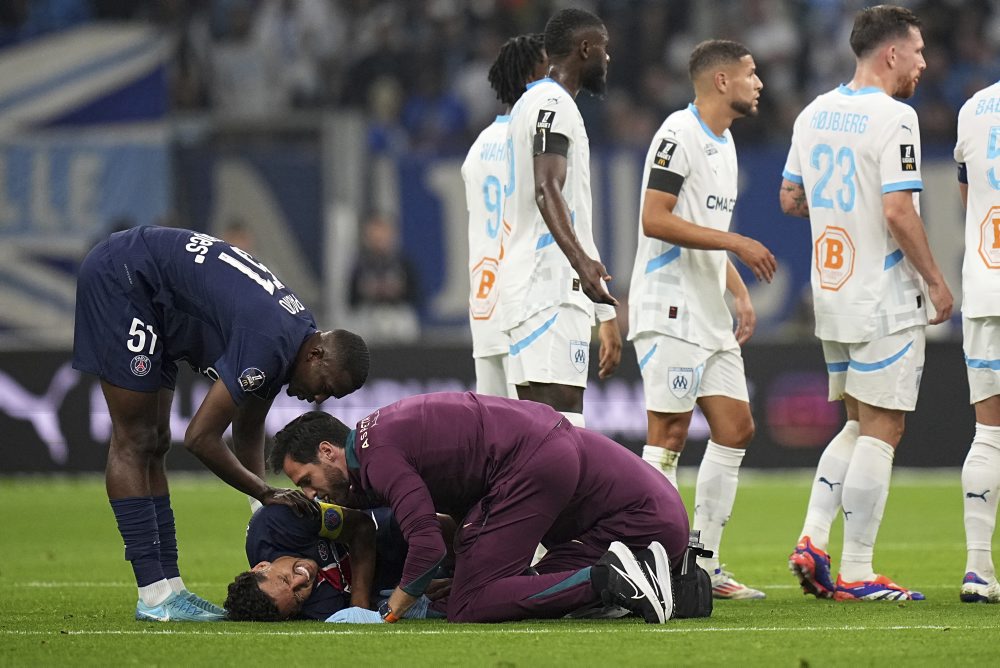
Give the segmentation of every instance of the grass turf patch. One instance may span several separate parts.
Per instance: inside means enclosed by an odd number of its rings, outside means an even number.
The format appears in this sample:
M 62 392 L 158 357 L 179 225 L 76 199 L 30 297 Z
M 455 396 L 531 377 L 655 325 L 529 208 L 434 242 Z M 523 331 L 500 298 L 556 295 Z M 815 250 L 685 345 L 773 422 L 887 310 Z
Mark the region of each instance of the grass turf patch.
M 303 622 L 272 624 L 151 624 L 134 622 L 135 589 L 100 478 L 0 478 L 0 655 L 0 665 L 274 665 L 345 661 L 362 666 L 404 662 L 408 665 L 462 666 L 609 665 L 883 665 L 897 660 L 912 665 L 939 665 L 961 656 L 962 663 L 993 662 L 1000 642 L 1000 606 L 960 604 L 957 596 L 965 559 L 958 470 L 926 474 L 896 473 L 876 551 L 876 568 L 901 584 L 924 592 L 927 602 L 843 604 L 803 597 L 787 568 L 787 559 L 801 526 L 810 484 L 809 474 L 744 475 L 721 555 L 737 578 L 768 593 L 764 601 L 716 602 L 714 616 L 703 620 L 673 620 L 659 627 L 633 620 L 591 621 L 552 620 L 488 625 L 453 625 L 436 621 L 406 622 L 391 626 L 353 626 Z M 192 590 L 219 604 L 233 575 L 247 567 L 242 544 L 249 510 L 245 498 L 212 477 L 175 476 L 172 486 L 183 577 Z M 682 492 L 691 508 L 693 474 L 683 471 Z M 835 567 L 841 544 L 837 526 L 830 549 Z

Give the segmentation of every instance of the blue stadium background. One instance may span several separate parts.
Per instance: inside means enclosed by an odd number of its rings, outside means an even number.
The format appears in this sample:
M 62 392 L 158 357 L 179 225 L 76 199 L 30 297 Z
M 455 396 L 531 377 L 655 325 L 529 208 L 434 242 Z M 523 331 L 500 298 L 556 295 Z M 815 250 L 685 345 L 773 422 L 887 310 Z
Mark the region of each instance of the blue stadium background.
M 362 391 L 326 407 L 349 422 L 376 406 L 416 392 L 472 387 L 473 374 L 466 318 L 466 217 L 460 166 L 466 147 L 498 110 L 484 73 L 503 38 L 542 27 L 550 11 L 567 3 L 510 0 L 455 2 L 189 0 L 123 2 L 111 0 L 42 0 L 4 3 L 0 10 L 0 434 L 2 472 L 102 470 L 109 425 L 97 385 L 69 368 L 76 267 L 94 241 L 123 226 L 160 223 L 219 233 L 237 219 L 254 235 L 256 251 L 319 316 L 321 325 L 360 329 L 347 299 L 347 282 L 359 245 L 359 224 L 371 210 L 397 217 L 403 248 L 420 278 L 419 338 L 402 345 L 374 340 L 373 378 Z M 575 2 L 606 18 L 612 40 L 608 95 L 580 98 L 592 144 L 597 241 L 624 304 L 635 244 L 642 159 L 649 137 L 665 115 L 690 100 L 685 58 L 696 41 L 713 36 L 739 39 L 753 50 L 765 86 L 760 117 L 735 124 L 742 179 L 734 227 L 770 246 L 781 265 L 774 284 L 752 286 L 759 330 L 745 352 L 759 434 L 746 463 L 752 466 L 810 466 L 841 419 L 838 406 L 826 403 L 821 353 L 811 335 L 808 228 L 778 210 L 777 191 L 793 118 L 810 97 L 850 77 L 853 67 L 845 33 L 860 2 L 827 0 L 604 1 Z M 1000 75 L 1000 1 L 904 2 L 924 18 L 929 68 L 915 99 L 924 141 L 922 208 L 933 249 L 956 296 L 960 291 L 962 220 L 951 155 L 956 110 L 966 96 Z M 972 429 L 956 318 L 934 330 L 919 403 L 896 461 L 901 465 L 958 466 Z M 634 353 L 627 345 L 619 377 L 588 389 L 585 409 L 589 424 L 637 448 L 644 436 L 645 419 Z M 199 379 L 184 377 L 175 404 L 175 435 L 206 389 Z M 306 406 L 293 401 L 273 410 L 271 432 Z M 184 452 L 174 452 L 171 466 L 198 467 Z M 691 436 L 697 447 L 708 436 L 697 418 Z

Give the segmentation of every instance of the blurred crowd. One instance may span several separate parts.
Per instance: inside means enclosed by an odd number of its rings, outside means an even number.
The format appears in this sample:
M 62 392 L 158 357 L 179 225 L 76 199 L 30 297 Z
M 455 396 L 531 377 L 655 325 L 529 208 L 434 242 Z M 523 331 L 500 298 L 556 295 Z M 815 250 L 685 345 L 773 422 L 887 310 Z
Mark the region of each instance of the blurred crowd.
M 721 37 L 742 41 L 752 50 L 765 86 L 759 117 L 736 128 L 741 140 L 786 140 L 795 115 L 814 95 L 849 79 L 854 69 L 848 39 L 854 12 L 868 3 L 854 0 L 417 0 L 4 0 L 0 5 L 0 45 L 9 45 L 89 20 L 138 19 L 154 22 L 174 38 L 175 50 L 170 92 L 175 110 L 206 110 L 242 119 L 266 119 L 292 110 L 344 106 L 363 110 L 371 121 L 370 144 L 377 151 L 436 149 L 462 152 L 499 109 L 485 77 L 500 44 L 511 35 L 542 30 L 551 12 L 567 4 L 591 9 L 606 21 L 611 37 L 609 87 L 605 100 L 580 99 L 592 142 L 644 146 L 666 114 L 688 103 L 691 94 L 686 72 L 689 51 L 702 38 Z M 956 110 L 972 91 L 996 80 L 1000 71 L 1000 0 L 901 0 L 923 19 L 928 68 L 914 101 L 920 115 L 925 142 L 953 139 Z

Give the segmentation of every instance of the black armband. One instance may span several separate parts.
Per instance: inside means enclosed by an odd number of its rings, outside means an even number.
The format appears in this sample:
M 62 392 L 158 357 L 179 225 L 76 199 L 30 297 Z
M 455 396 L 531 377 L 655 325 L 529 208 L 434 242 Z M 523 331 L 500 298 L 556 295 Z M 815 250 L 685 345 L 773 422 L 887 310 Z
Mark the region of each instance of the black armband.
M 684 177 L 674 172 L 662 169 L 655 168 L 651 168 L 647 182 L 647 188 L 664 192 L 669 194 L 678 195 L 684 182 Z
M 563 134 L 553 133 L 540 129 L 534 134 L 533 152 L 533 156 L 537 156 L 543 154 L 557 154 L 567 158 L 570 143 L 569 138 Z
M 959 163 L 958 168 L 958 181 L 963 184 L 968 184 L 967 166 L 966 163 Z

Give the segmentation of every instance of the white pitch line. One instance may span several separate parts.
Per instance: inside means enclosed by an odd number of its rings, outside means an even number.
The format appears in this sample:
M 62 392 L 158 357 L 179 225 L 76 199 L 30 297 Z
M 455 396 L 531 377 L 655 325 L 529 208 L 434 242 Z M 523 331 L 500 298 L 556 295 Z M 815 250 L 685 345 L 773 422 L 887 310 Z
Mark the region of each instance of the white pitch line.
M 373 635 L 374 629 L 350 629 L 341 624 L 327 630 L 279 631 L 232 631 L 228 630 L 210 631 L 182 630 L 85 630 L 31 631 L 0 629 L 0 635 L 16 636 L 66 635 L 75 636 L 151 636 L 155 635 L 204 636 L 256 636 L 357 635 Z M 856 626 L 720 627 L 664 628 L 657 626 L 631 626 L 627 629 L 632 632 L 682 634 L 721 633 L 849 631 L 861 632 L 884 631 L 920 631 L 973 630 L 1000 629 L 1000 625 L 903 625 L 881 626 Z M 438 629 L 400 628 L 386 629 L 384 633 L 396 635 L 525 635 L 560 633 L 591 634 L 597 633 L 606 634 L 612 630 L 609 626 L 581 627 L 568 625 L 558 628 L 513 629 L 493 628 L 452 628 L 445 630 Z
M 110 588 L 121 587 L 125 587 L 136 588 L 135 583 L 125 582 L 89 581 L 28 581 L 24 582 L 13 582 L 5 586 L 36 588 L 63 588 L 67 587 L 90 588 L 99 588 L 106 587 Z M 230 582 L 194 582 L 187 585 L 194 588 L 225 586 Z M 0 584 L 0 588 L 6 585 Z
M 5 587 L 26 588 L 135 588 L 135 583 L 123 582 L 79 581 L 27 581 L 25 582 L 0 583 L 0 590 Z M 784 582 L 771 584 L 761 583 L 754 583 L 763 590 L 786 590 L 801 589 L 800 585 Z M 230 582 L 195 582 L 187 584 L 193 589 L 227 586 Z M 948 583 L 930 584 L 924 583 L 917 589 L 953 588 L 955 583 Z

